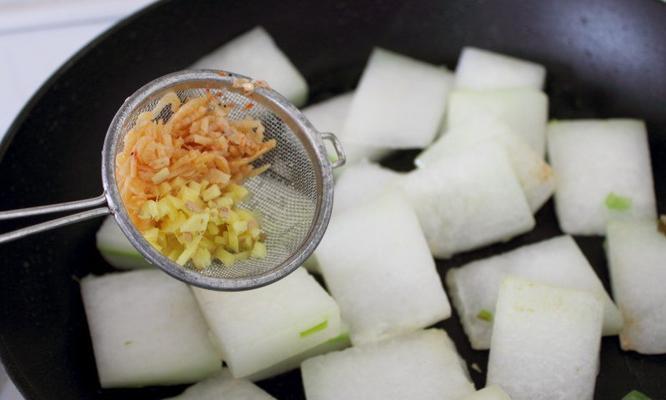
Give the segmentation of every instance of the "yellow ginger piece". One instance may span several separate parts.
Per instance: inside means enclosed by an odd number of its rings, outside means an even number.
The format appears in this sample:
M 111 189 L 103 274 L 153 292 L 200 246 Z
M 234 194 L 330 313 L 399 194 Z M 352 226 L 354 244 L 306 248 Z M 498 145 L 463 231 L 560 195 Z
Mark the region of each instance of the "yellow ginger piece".
M 239 208 L 239 204 L 250 194 L 243 186 L 232 183 L 223 188 L 216 184 L 205 181 L 187 183 L 179 177 L 168 181 L 163 181 L 159 186 L 160 198 L 156 200 L 148 200 L 141 206 L 139 218 L 148 221 L 152 227 L 142 230 L 142 234 L 152 245 L 179 264 L 185 265 L 190 262 L 194 268 L 203 269 L 211 265 L 216 258 L 227 266 L 251 258 L 265 258 L 267 253 L 264 237 L 256 217 L 251 211 Z

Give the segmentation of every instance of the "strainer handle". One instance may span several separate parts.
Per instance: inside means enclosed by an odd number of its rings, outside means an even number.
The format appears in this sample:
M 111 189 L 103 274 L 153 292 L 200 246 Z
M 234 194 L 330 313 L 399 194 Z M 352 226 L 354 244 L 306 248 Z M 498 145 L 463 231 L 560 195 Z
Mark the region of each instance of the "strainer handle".
M 328 132 L 321 132 L 322 140 L 329 141 L 332 145 L 335 152 L 336 160 L 331 162 L 331 167 L 335 169 L 344 165 L 346 161 L 346 154 L 342 145 L 337 136 L 332 133 Z
M 62 217 L 49 221 L 19 229 L 8 233 L 0 234 L 0 244 L 4 243 L 36 233 L 97 217 L 110 214 L 109 208 L 105 206 Z M 5 220 L 38 215 L 82 209 L 97 206 L 106 205 L 106 196 L 103 194 L 95 198 L 56 204 L 4 211 L 0 212 L 0 220 Z
M 54 204 L 6 211 L 0 211 L 0 221 L 5 220 L 53 213 L 84 209 L 97 206 L 105 205 L 107 201 L 104 193 L 103 194 L 94 198 Z

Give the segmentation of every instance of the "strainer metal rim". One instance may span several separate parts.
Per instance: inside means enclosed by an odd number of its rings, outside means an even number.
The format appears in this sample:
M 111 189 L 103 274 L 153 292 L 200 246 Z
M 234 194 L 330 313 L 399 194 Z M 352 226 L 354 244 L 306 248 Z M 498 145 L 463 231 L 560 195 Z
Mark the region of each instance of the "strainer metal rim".
M 129 115 L 149 97 L 154 93 L 187 82 L 195 81 L 220 83 L 225 89 L 239 93 L 232 85 L 234 80 L 240 78 L 251 79 L 242 75 L 224 71 L 202 70 L 185 70 L 160 77 L 143 86 L 125 100 L 114 117 L 107 131 L 102 151 L 102 180 L 109 209 L 122 231 L 129 239 L 143 257 L 171 276 L 189 284 L 206 289 L 225 291 L 235 291 L 252 289 L 270 284 L 286 276 L 301 266 L 314 251 L 323 237 L 331 216 L 333 201 L 333 178 L 332 167 L 327 157 L 321 133 L 317 131 L 301 112 L 283 96 L 270 88 L 256 88 L 251 99 L 270 105 L 270 109 L 280 111 L 283 116 L 290 117 L 296 128 L 304 133 L 305 142 L 316 168 L 320 168 L 321 174 L 314 174 L 319 178 L 322 189 L 317 210 L 309 231 L 299 250 L 281 264 L 269 271 L 253 277 L 228 279 L 205 276 L 194 270 L 180 266 L 165 256 L 146 241 L 132 223 L 124 206 L 116 183 L 115 172 L 115 158 L 118 146 L 122 146 L 122 140 L 117 140 Z

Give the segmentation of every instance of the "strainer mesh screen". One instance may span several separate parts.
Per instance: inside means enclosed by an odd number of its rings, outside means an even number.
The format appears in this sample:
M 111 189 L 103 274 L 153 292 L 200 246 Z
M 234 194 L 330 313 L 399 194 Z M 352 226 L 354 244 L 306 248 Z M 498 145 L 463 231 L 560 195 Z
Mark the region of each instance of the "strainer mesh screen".
M 276 140 L 278 145 L 255 164 L 271 163 L 270 169 L 262 174 L 245 182 L 245 186 L 252 194 L 240 205 L 257 213 L 262 228 L 266 235 L 267 256 L 262 259 L 253 259 L 238 261 L 231 266 L 227 266 L 216 260 L 213 265 L 199 272 L 206 277 L 230 279 L 255 277 L 277 268 L 301 248 L 307 242 L 321 202 L 321 184 L 317 179 L 320 167 L 301 138 L 304 132 L 299 135 L 278 115 L 257 101 L 236 92 L 219 89 L 216 93 L 222 93 L 221 100 L 239 105 L 231 111 L 229 118 L 233 120 L 251 117 L 260 120 L 266 128 L 265 134 L 267 138 Z M 122 137 L 133 127 L 137 116 L 142 112 L 152 110 L 163 95 L 174 90 L 182 101 L 204 95 L 206 91 L 203 83 L 199 83 L 200 87 L 170 88 L 151 94 L 141 106 L 136 108 L 125 121 Z M 170 118 L 170 113 L 163 112 L 158 116 L 164 120 Z M 243 107 L 249 103 L 254 105 L 251 107 Z M 190 265 L 184 267 L 196 270 Z M 122 146 L 118 146 L 118 151 L 122 151 Z M 205 87 L 210 89 L 209 82 Z

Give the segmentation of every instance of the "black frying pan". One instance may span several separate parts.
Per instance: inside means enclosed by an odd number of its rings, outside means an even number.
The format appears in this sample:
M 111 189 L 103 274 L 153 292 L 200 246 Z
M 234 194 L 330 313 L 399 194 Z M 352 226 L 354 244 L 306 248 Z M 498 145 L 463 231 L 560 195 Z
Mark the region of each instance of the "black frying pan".
M 0 147 L 4 157 L 0 163 L 0 210 L 90 197 L 101 193 L 100 152 L 108 123 L 126 96 L 153 78 L 182 68 L 233 37 L 259 24 L 263 24 L 310 82 L 312 102 L 354 88 L 373 45 L 379 45 L 420 59 L 453 67 L 463 45 L 473 45 L 533 60 L 547 65 L 551 117 L 643 117 L 648 123 L 657 196 L 661 212 L 666 211 L 666 4 L 657 0 L 514 0 L 352 1 L 264 0 L 242 1 L 172 1 L 159 3 L 117 25 L 70 60 L 35 95 L 18 118 Z M 3 276 L 0 282 L 0 354 L 12 378 L 28 399 L 155 399 L 178 393 L 182 387 L 129 390 L 100 390 L 91 346 L 76 279 L 90 273 L 111 271 L 94 248 L 94 233 L 101 221 L 91 221 L 0 246 Z M 596 399 L 618 400 L 631 389 L 639 389 L 655 399 L 666 399 L 666 356 L 645 356 L 620 351 L 616 336 L 602 340 L 602 366 L 597 382 Z M 437 264 L 442 274 L 451 266 L 560 234 L 551 202 L 537 215 L 538 229 L 511 242 L 462 255 Z M 304 399 L 299 371 L 259 383 L 280 400 Z M 487 352 L 472 351 L 456 316 L 440 324 L 453 337 L 463 358 L 486 369 Z M 600 238 L 576 238 L 608 288 L 608 276 Z M 398 169 L 408 169 L 414 153 L 403 152 L 384 163 Z M 484 374 L 470 372 L 478 387 L 484 384 Z M 3 231 L 19 226 L 14 223 L 2 223 Z

